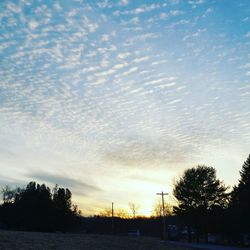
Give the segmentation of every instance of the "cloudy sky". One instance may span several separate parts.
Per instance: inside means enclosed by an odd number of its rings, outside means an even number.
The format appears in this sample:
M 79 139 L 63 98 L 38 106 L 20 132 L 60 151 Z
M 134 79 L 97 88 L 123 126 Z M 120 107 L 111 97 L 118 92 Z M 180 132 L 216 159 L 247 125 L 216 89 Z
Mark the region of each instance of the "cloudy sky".
M 128 202 L 137 202 L 143 214 L 150 213 L 158 191 L 171 191 L 174 179 L 179 177 L 185 168 L 203 164 L 216 167 L 218 177 L 231 186 L 237 182 L 242 164 L 250 152 L 250 0 L 181 0 L 143 1 L 129 0 L 111 1 L 63 0 L 59 1 L 31 0 L 10 1 L 1 0 L 0 8 L 0 185 L 23 185 L 32 180 L 52 186 L 57 183 L 61 186 L 70 188 L 73 193 L 75 202 L 80 205 L 84 213 L 92 213 L 109 206 L 113 201 L 117 207 L 128 207 Z

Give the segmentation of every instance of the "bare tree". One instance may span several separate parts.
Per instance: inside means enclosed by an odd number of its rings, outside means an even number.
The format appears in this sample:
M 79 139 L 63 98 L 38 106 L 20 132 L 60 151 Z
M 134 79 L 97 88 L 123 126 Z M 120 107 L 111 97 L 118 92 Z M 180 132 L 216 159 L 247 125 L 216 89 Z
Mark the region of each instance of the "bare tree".
M 154 205 L 153 210 L 153 216 L 157 217 L 161 217 L 162 215 L 162 203 L 160 198 L 158 199 L 157 199 Z M 165 216 L 169 216 L 172 215 L 173 211 L 173 209 L 172 205 L 169 204 L 165 202 Z
M 139 206 L 132 202 L 129 202 L 129 207 L 133 215 L 133 218 L 137 217 L 136 216 L 136 214 L 139 208 Z
M 110 208 L 106 208 L 102 211 L 101 211 L 99 215 L 102 217 L 112 217 L 112 209 Z
M 2 187 L 1 193 L 2 195 L 2 199 L 4 203 L 10 203 L 14 202 L 16 191 L 16 190 L 11 189 L 10 186 L 6 185 L 3 189 Z
M 129 218 L 129 216 L 128 212 L 124 209 L 120 209 L 122 208 L 116 210 L 116 216 L 120 218 Z
M 162 215 L 162 207 L 161 200 L 159 199 L 157 199 L 156 203 L 154 205 L 153 210 L 153 214 L 154 216 L 159 217 Z

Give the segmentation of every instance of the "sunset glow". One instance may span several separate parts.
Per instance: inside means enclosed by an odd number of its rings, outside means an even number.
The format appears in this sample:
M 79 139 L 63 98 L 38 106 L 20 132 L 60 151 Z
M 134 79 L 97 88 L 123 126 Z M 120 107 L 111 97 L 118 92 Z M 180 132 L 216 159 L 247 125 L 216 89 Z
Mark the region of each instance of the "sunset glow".
M 32 180 L 52 186 L 56 183 L 71 190 L 74 201 L 86 215 L 97 213 L 115 203 L 116 208 L 129 209 L 128 203 L 133 202 L 139 205 L 138 214 L 150 215 L 157 198 L 156 192 L 164 191 L 170 193 L 167 202 L 174 202 L 171 193 L 174 180 L 182 174 L 184 169 L 202 164 L 215 167 L 219 178 L 232 187 L 239 180 L 239 172 L 245 159 L 249 155 L 250 139 L 250 0 L 233 1 L 185 0 L 134 1 L 130 0 L 111 1 L 107 0 L 93 1 L 70 0 L 54 1 L 17 0 L 19 1 L 0 1 L 0 170 L 0 185 L 21 186 Z

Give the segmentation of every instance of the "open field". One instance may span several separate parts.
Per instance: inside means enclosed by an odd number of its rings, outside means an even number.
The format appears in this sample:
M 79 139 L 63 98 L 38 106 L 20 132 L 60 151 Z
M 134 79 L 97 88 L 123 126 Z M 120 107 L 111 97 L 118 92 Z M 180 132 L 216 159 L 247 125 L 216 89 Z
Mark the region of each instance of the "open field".
M 191 250 L 188 248 L 182 248 L 171 246 L 167 246 L 158 239 L 145 237 L 137 237 L 139 238 L 132 237 L 97 235 L 75 234 L 47 233 L 26 232 L 6 231 L 0 231 L 0 250 L 20 250 L 24 249 L 33 250 L 76 250 L 80 249 L 93 250 Z

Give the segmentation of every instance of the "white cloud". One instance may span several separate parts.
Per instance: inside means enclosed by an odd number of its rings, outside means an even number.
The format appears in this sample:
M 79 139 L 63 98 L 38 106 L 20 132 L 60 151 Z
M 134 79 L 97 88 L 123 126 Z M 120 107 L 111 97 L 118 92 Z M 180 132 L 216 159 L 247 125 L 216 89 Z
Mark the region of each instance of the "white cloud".
M 136 58 L 132 61 L 135 63 L 138 63 L 146 61 L 147 61 L 151 58 L 148 56 L 143 56 L 145 57 Z
M 62 8 L 59 2 L 55 2 L 57 3 L 54 3 L 54 8 L 58 11 L 62 11 Z
M 167 77 L 169 76 L 161 78 L 160 78 L 149 81 L 146 82 L 145 85 L 152 85 L 159 84 L 165 82 L 169 82 L 166 84 L 171 84 L 168 86 L 172 86 L 176 84 L 174 82 L 172 83 L 172 81 L 176 80 L 176 77 Z M 171 83 L 169 83 L 170 81 Z
M 105 42 L 108 41 L 109 41 L 109 35 L 107 34 L 105 34 L 101 36 L 101 40 Z
M 101 0 L 103 1 L 99 1 L 97 4 L 99 8 L 107 8 L 112 6 L 109 2 L 108 0 Z
M 129 52 L 123 52 L 125 53 L 120 53 L 116 56 L 120 59 L 124 59 L 128 57 L 128 55 L 129 57 L 131 53 Z
M 100 63 L 100 66 L 103 67 L 108 67 L 110 63 L 109 62 L 107 59 L 102 59 Z
M 78 11 L 75 9 L 74 9 L 68 13 L 69 18 L 70 17 L 73 17 L 77 15 Z
M 13 12 L 16 13 L 21 13 L 22 12 L 22 8 L 19 6 L 11 2 L 10 1 L 7 5 L 7 8 Z
M 250 68 L 250 63 L 245 63 L 247 64 L 242 65 L 241 68 Z
M 39 25 L 39 23 L 34 20 L 33 20 L 28 23 L 30 24 L 28 24 L 30 29 L 32 30 L 36 29 Z
M 178 16 L 183 14 L 185 12 L 178 10 L 171 10 L 170 13 L 171 16 Z
M 167 105 L 171 105 L 181 102 L 183 100 L 180 98 L 178 99 L 176 99 L 172 101 L 167 103 Z
M 115 76 L 116 78 L 119 77 L 125 77 L 137 71 L 138 71 L 138 67 L 133 67 L 129 69 L 130 70 L 124 71 L 124 72 L 120 74 Z
M 128 65 L 127 63 L 120 63 L 113 66 L 114 71 L 115 70 L 121 69 Z
M 160 19 L 165 20 L 168 16 L 168 14 L 166 13 L 161 13 L 160 15 Z
M 163 60 L 154 61 L 150 64 L 154 65 L 157 65 L 162 64 L 167 62 L 167 59 L 161 59 Z
M 250 91 L 246 92 L 241 93 L 241 96 L 244 96 L 242 97 L 246 96 L 250 96 Z
M 136 15 L 144 13 L 153 11 L 157 9 L 160 9 L 162 6 L 159 4 L 158 4 L 152 3 L 154 4 L 146 5 L 141 5 L 141 6 L 134 9 L 122 11 L 117 10 L 112 13 L 116 16 L 123 15 Z
M 97 77 L 106 77 L 115 73 L 115 71 L 113 68 L 105 71 L 103 71 L 99 72 L 95 74 Z
M 250 31 L 246 33 L 245 36 L 246 37 L 250 37 Z
M 129 4 L 129 0 L 120 0 L 119 5 L 124 6 Z
M 85 26 L 88 30 L 90 33 L 91 31 L 91 33 L 96 31 L 96 30 L 99 26 L 97 23 L 93 22 L 91 22 L 87 16 L 84 16 L 83 19 Z

